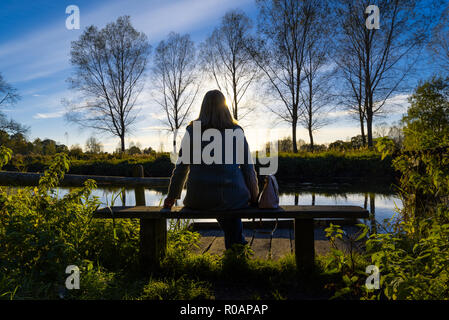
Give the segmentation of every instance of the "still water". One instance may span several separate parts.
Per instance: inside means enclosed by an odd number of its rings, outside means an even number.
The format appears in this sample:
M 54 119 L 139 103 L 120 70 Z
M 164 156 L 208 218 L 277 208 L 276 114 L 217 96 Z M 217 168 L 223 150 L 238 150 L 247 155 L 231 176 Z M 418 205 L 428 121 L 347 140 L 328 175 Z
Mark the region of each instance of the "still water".
M 388 191 L 373 191 L 367 190 L 361 191 L 356 189 L 343 191 L 338 188 L 321 188 L 318 184 L 311 188 L 302 186 L 291 186 L 284 190 L 280 189 L 280 205 L 354 205 L 363 207 L 370 211 L 372 217 L 371 221 L 375 220 L 380 224 L 386 219 L 391 219 L 398 209 L 402 208 L 402 202 L 396 195 Z M 93 192 L 93 196 L 98 196 L 103 206 L 135 206 L 135 197 L 133 189 L 108 188 L 98 188 Z M 166 194 L 166 188 L 145 188 L 145 195 L 146 205 L 151 206 L 161 206 Z M 59 188 L 59 195 L 60 197 L 69 192 L 69 188 Z M 182 193 L 182 199 L 177 201 L 177 205 L 182 205 L 182 200 L 185 195 L 185 189 Z M 208 218 L 201 221 L 213 221 Z

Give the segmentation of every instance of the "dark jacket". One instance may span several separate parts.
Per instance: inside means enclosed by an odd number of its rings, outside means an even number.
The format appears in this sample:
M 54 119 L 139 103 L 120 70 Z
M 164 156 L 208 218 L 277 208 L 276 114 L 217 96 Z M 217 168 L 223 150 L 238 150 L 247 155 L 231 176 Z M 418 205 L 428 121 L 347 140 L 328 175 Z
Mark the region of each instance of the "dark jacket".
M 243 208 L 248 207 L 251 201 L 256 201 L 258 193 L 257 178 L 247 142 L 244 137 L 244 162 L 240 164 L 236 156 L 236 143 L 237 139 L 234 138 L 232 145 L 233 155 L 231 163 L 225 163 L 225 156 L 226 152 L 225 145 L 225 131 L 221 129 L 222 143 L 222 160 L 221 164 L 206 164 L 201 158 L 201 163 L 193 164 L 193 129 L 191 123 L 187 128 L 179 154 L 180 159 L 186 146 L 190 147 L 190 160 L 185 163 L 178 161 L 174 169 L 171 178 L 167 198 L 179 199 L 185 183 L 187 191 L 184 201 L 184 206 L 194 209 L 203 210 L 226 210 Z M 201 141 L 201 154 L 207 145 L 213 141 L 211 137 L 211 141 Z M 240 126 L 236 125 L 232 130 L 243 130 Z

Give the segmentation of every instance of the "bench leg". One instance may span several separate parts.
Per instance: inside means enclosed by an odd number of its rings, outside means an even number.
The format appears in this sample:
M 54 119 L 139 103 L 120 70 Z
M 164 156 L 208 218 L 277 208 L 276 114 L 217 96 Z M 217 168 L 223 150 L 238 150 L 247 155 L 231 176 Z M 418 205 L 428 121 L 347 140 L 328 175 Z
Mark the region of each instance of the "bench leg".
M 166 219 L 140 219 L 140 249 L 141 267 L 143 272 L 148 272 L 159 268 L 161 259 L 166 255 L 167 236 Z
M 142 272 L 146 273 L 159 268 L 161 259 L 165 256 L 166 251 L 167 237 L 166 219 L 140 219 L 140 264 Z M 137 206 L 145 206 L 145 191 L 143 187 L 137 187 L 135 190 L 135 200 Z M 132 177 L 144 177 L 144 170 L 142 165 L 139 165 L 133 168 Z
M 295 219 L 294 224 L 295 250 L 295 256 L 296 260 L 297 268 L 303 270 L 312 270 L 314 267 L 314 259 L 315 255 L 314 244 L 314 223 L 313 219 Z

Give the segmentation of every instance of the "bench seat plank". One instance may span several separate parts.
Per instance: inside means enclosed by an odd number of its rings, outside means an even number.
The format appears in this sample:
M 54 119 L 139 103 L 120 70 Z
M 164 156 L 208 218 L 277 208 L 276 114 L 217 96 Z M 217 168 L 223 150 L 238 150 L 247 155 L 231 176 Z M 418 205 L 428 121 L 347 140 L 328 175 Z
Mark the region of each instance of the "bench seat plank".
M 173 207 L 171 211 L 161 211 L 162 207 L 151 206 L 115 207 L 98 209 L 94 215 L 95 218 L 128 218 L 151 219 L 173 219 L 177 218 L 190 219 L 208 219 L 221 217 L 260 218 L 288 218 L 303 219 L 326 218 L 369 218 L 369 213 L 367 210 L 357 206 L 334 206 L 330 205 L 300 206 L 287 205 L 277 209 L 266 209 L 252 208 L 235 210 L 221 211 L 203 211 L 193 210 L 181 207 Z

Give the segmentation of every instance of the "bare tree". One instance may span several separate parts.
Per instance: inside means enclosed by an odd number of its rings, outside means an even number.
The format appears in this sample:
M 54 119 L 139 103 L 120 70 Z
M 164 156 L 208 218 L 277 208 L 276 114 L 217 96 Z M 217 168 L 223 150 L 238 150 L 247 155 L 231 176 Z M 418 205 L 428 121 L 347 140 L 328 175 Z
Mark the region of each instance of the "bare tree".
M 8 105 L 12 105 L 16 103 L 20 99 L 20 95 L 17 93 L 17 89 L 10 85 L 3 77 L 0 72 L 0 107 Z M 4 131 L 10 135 L 14 135 L 18 134 L 25 135 L 29 132 L 29 127 L 23 125 L 17 122 L 12 119 L 8 119 L 6 115 L 0 110 L 0 131 Z
M 252 28 L 252 24 L 250 19 L 246 14 L 239 10 L 233 10 L 228 12 L 223 16 L 220 26 L 216 28 L 201 46 L 201 55 L 203 68 L 213 79 L 216 83 L 218 87 L 228 98 L 230 103 L 233 116 L 236 120 L 243 118 L 252 111 L 254 110 L 254 105 L 248 105 L 244 104 L 244 97 L 252 83 L 258 78 L 260 72 L 247 49 L 248 45 L 254 40 L 250 33 Z
M 29 127 L 21 124 L 16 121 L 12 119 L 8 119 L 7 117 L 4 113 L 0 112 L 0 131 L 3 131 L 7 133 L 12 136 L 18 134 L 20 134 L 26 136 L 29 131 Z
M 82 93 L 88 100 L 81 104 L 69 104 L 65 119 L 76 123 L 83 127 L 91 128 L 120 137 L 121 151 L 125 152 L 125 136 L 135 122 L 137 117 L 135 106 L 138 97 L 144 86 L 144 73 L 150 51 L 150 47 L 145 34 L 137 31 L 132 27 L 129 16 L 118 17 L 116 22 L 108 24 L 105 28 L 99 30 L 94 26 L 88 27 L 77 41 L 72 42 L 71 52 L 71 63 L 74 68 L 74 75 L 68 80 L 72 88 Z
M 86 142 L 86 152 L 89 153 L 98 154 L 102 152 L 103 152 L 103 144 L 94 137 L 92 135 Z
M 352 60 L 356 65 L 346 71 L 359 72 L 357 63 L 361 63 L 362 68 L 361 77 L 353 73 L 352 79 L 362 79 L 364 116 L 366 121 L 368 146 L 373 146 L 373 121 L 374 117 L 389 111 L 385 109 L 386 102 L 395 94 L 408 90 L 405 80 L 419 57 L 420 51 L 427 40 L 426 36 L 431 20 L 427 15 L 430 11 L 421 9 L 419 0 L 379 0 L 374 2 L 378 7 L 381 14 L 380 29 L 369 29 L 366 25 L 367 14 L 365 12 L 367 8 L 373 2 L 366 0 L 339 0 L 337 8 L 337 18 L 342 27 L 342 35 L 339 50 L 356 57 Z
M 447 73 L 449 73 L 449 5 L 448 3 L 445 9 L 440 21 L 434 28 L 432 31 L 432 36 L 430 44 L 430 47 L 438 60 L 437 63 L 446 70 Z
M 20 96 L 18 95 L 17 90 L 8 83 L 6 81 L 3 77 L 1 73 L 0 74 L 0 106 L 7 104 L 11 104 L 15 103 L 19 100 Z
M 365 127 L 366 115 L 364 103 L 365 103 L 364 94 L 363 77 L 363 65 L 360 57 L 347 52 L 348 48 L 342 47 L 338 55 L 334 56 L 342 81 L 340 98 L 337 102 L 345 108 L 352 115 L 359 121 L 363 146 L 366 146 L 366 134 Z
M 297 126 L 300 115 L 301 97 L 300 91 L 303 77 L 305 50 L 307 40 L 311 33 L 311 25 L 315 18 L 321 1 L 315 0 L 256 0 L 259 10 L 259 21 L 258 26 L 260 38 L 256 46 L 249 48 L 254 60 L 267 79 L 272 92 L 282 100 L 282 108 L 270 107 L 269 109 L 281 119 L 291 124 L 292 132 L 293 152 L 298 152 L 297 143 Z
M 335 67 L 328 57 L 329 30 L 330 24 L 325 21 L 328 10 L 325 3 L 321 3 L 310 25 L 310 34 L 306 40 L 303 71 L 304 77 L 302 81 L 300 91 L 302 107 L 302 111 L 299 117 L 299 123 L 308 131 L 310 144 L 310 150 L 314 151 L 314 142 L 313 133 L 328 124 L 327 114 L 329 109 L 329 105 L 333 96 L 330 89 L 330 82 L 335 72 Z
M 161 97 L 156 101 L 166 113 L 166 122 L 173 133 L 173 145 L 174 151 L 176 154 L 176 144 L 177 132 L 185 123 L 189 115 L 199 89 L 198 83 L 197 60 L 196 48 L 189 35 L 180 35 L 176 33 L 170 33 L 167 39 L 160 42 L 156 50 L 153 71 L 153 75 Z

